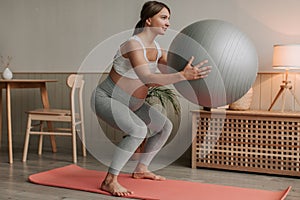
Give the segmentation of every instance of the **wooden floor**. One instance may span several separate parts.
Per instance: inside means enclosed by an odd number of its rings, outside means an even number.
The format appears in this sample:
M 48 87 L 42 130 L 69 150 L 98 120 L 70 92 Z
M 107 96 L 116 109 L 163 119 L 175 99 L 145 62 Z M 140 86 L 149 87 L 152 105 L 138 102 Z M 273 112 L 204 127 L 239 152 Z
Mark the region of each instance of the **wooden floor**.
M 8 164 L 7 149 L 2 146 L 0 150 L 0 199 L 21 200 L 39 200 L 43 199 L 52 200 L 58 200 L 62 199 L 67 200 L 100 200 L 123 199 L 121 198 L 111 197 L 103 195 L 79 191 L 43 186 L 30 183 L 27 180 L 28 176 L 32 174 L 51 169 L 64 166 L 71 164 L 71 155 L 69 152 L 52 154 L 51 152 L 45 152 L 42 157 L 38 157 L 35 152 L 29 152 L 29 159 L 26 164 L 21 162 L 22 153 L 22 149 L 15 149 L 14 162 L 12 165 Z M 163 169 L 156 172 L 157 173 L 165 176 L 169 179 L 174 179 L 196 181 L 208 183 L 251 188 L 267 190 L 282 190 L 292 185 L 292 189 L 286 199 L 289 200 L 300 200 L 300 178 L 287 177 L 245 173 L 206 169 L 191 169 L 189 166 L 189 161 L 181 160 Z M 84 159 L 80 155 L 79 158 L 78 165 L 85 168 L 99 170 L 106 170 L 107 168 L 90 156 Z

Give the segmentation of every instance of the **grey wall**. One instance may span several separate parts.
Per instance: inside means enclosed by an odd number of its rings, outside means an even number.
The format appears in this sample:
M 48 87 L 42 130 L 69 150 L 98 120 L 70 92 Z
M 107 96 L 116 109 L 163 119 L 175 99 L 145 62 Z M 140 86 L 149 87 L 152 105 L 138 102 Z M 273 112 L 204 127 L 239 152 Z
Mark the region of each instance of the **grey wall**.
M 0 0 L 0 54 L 13 56 L 12 70 L 16 72 L 72 72 L 77 70 L 90 51 L 99 44 L 117 34 L 133 28 L 139 17 L 139 12 L 144 0 Z M 300 43 L 300 28 L 299 24 L 300 14 L 300 1 L 296 0 L 188 0 L 184 1 L 176 0 L 165 0 L 172 10 L 171 19 L 171 30 L 178 31 L 195 21 L 210 18 L 221 19 L 231 22 L 247 34 L 253 41 L 258 51 L 260 71 L 271 71 L 272 49 L 273 44 L 282 43 Z M 102 46 L 102 51 L 106 57 L 113 57 L 113 48 L 109 50 Z M 166 40 L 163 45 L 166 49 L 170 40 Z M 103 65 L 108 64 L 104 61 Z

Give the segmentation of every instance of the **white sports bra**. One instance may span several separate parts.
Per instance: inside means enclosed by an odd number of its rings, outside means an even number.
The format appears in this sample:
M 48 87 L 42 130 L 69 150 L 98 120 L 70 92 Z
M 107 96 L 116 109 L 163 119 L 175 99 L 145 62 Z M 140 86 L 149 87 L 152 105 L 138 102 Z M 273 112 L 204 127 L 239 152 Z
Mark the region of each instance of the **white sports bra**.
M 114 57 L 113 66 L 115 71 L 119 74 L 125 77 L 133 79 L 139 79 L 132 66 L 129 59 L 124 57 L 121 52 L 120 47 L 117 51 L 116 55 Z M 133 39 L 139 42 L 141 45 L 144 51 L 144 56 L 146 60 L 148 63 L 150 71 L 153 73 L 159 72 L 159 68 L 158 70 L 157 65 L 159 59 L 162 55 L 162 52 L 160 47 L 158 43 L 155 40 L 154 42 L 158 52 L 157 57 L 155 61 L 149 61 L 146 55 L 146 49 L 142 41 L 138 36 L 135 35 L 130 38 L 129 39 L 129 40 Z

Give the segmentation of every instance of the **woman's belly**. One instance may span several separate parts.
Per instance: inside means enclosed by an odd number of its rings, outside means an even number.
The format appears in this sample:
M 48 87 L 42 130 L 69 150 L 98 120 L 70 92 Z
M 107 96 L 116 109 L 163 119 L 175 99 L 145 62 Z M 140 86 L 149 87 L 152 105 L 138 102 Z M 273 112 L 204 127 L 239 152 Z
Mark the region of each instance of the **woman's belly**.
M 123 90 L 130 95 L 140 99 L 144 99 L 147 97 L 148 91 L 149 88 L 140 80 L 138 79 L 132 79 L 125 77 L 122 76 L 115 72 L 116 71 L 112 68 L 109 75 L 111 78 L 115 83 L 117 85 Z

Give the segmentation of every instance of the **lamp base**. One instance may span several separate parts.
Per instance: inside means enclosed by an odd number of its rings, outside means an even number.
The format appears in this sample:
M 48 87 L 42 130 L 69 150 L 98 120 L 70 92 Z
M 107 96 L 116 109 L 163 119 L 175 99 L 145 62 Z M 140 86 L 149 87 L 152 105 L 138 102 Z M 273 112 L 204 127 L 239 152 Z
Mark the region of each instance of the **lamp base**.
M 272 102 L 268 110 L 269 111 L 270 111 L 280 96 L 283 95 L 283 100 L 281 110 L 281 112 L 283 112 L 285 107 L 286 93 L 287 90 L 290 91 L 290 92 L 298 104 L 299 106 L 300 104 L 300 102 L 295 95 L 295 94 L 290 83 L 292 82 L 285 80 L 281 86 L 280 84 L 280 89 L 277 94 L 273 101 Z

